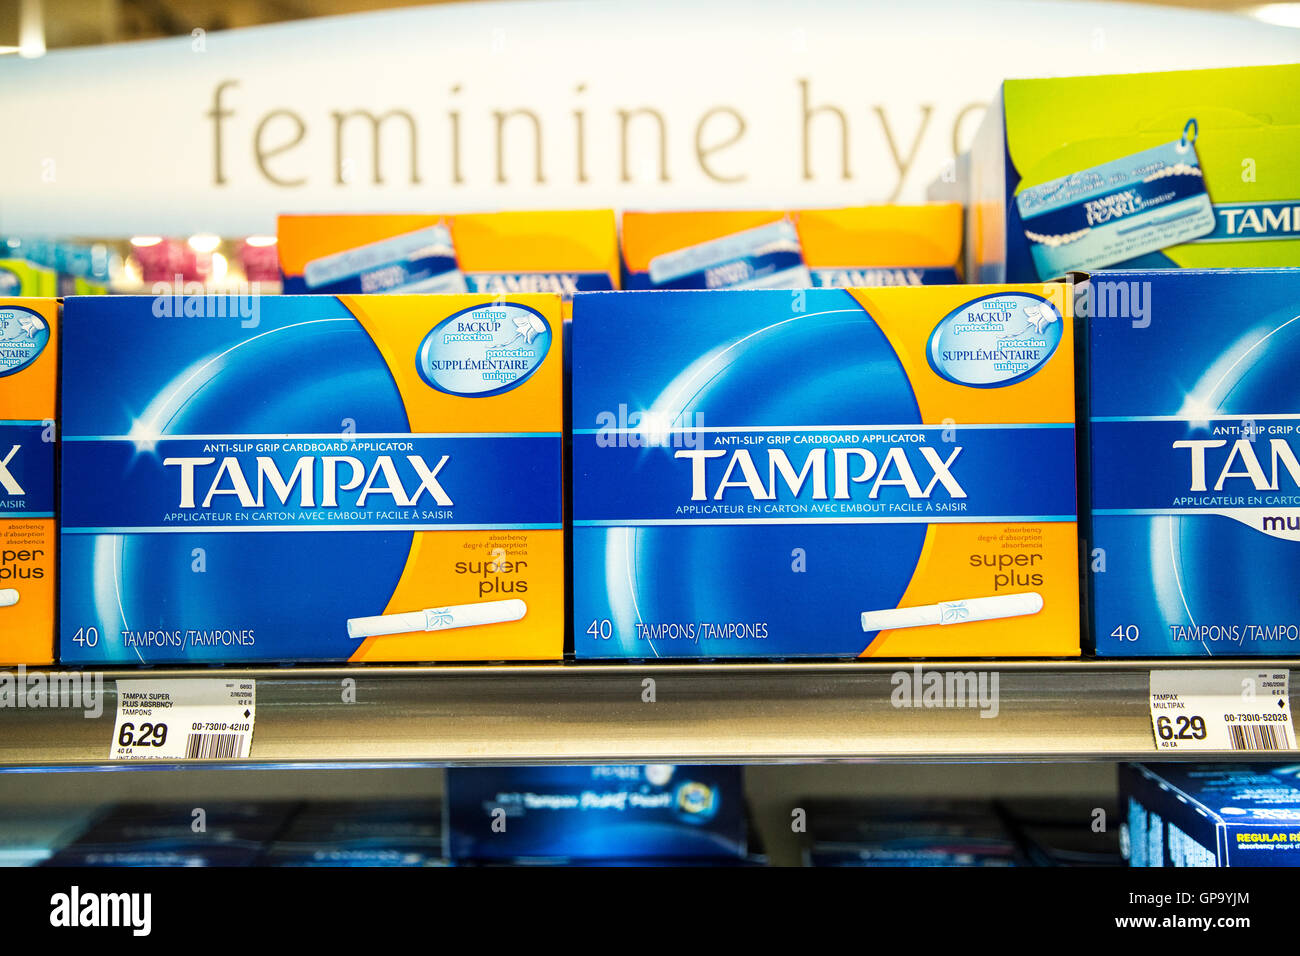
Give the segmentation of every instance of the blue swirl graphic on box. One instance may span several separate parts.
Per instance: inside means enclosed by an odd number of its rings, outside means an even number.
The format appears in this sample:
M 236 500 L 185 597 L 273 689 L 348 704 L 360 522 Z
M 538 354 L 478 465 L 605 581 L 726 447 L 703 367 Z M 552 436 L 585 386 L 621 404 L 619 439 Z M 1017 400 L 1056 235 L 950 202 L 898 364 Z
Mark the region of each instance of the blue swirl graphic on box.
M 416 527 L 489 526 L 527 518 L 559 528 L 558 492 L 559 436 L 413 436 L 401 396 L 379 349 L 358 321 L 333 296 L 260 297 L 256 319 L 243 319 L 236 300 L 204 299 L 203 316 L 157 319 L 150 297 L 78 297 L 65 307 L 61 564 L 64 660 L 116 660 L 135 655 L 115 640 L 122 631 L 142 632 L 182 620 L 221 630 L 252 619 L 283 659 L 345 657 L 352 652 L 343 624 L 359 608 L 384 607 L 402 573 Z M 528 495 L 503 494 L 507 464 L 517 462 L 534 481 Z M 211 656 L 212 648 L 150 647 L 150 662 Z M 222 659 L 267 658 L 269 646 L 221 645 Z M 68 640 L 77 628 L 98 628 L 98 646 L 75 645 Z
M 1101 273 L 1091 281 L 1144 284 L 1153 307 L 1148 324 L 1123 317 L 1091 317 L 1090 334 L 1092 537 L 1105 554 L 1107 570 L 1093 575 L 1098 652 L 1106 655 L 1197 654 L 1292 654 L 1300 652 L 1300 600 L 1295 589 L 1278 583 L 1300 580 L 1300 354 L 1300 272 L 1294 269 L 1167 273 Z M 1248 568 L 1268 568 L 1268 574 L 1236 573 Z
M 1073 474 L 1052 474 L 1051 460 L 1072 463 L 1073 428 L 956 428 L 947 442 L 942 429 L 923 425 L 910 381 L 886 336 L 851 294 L 835 290 L 810 290 L 802 312 L 792 312 L 789 292 L 675 293 L 669 316 L 663 297 L 645 293 L 590 298 L 574 318 L 574 635 L 578 656 L 857 655 L 866 643 L 857 615 L 844 608 L 894 607 L 913 574 L 929 521 L 1016 514 L 1074 520 Z M 1010 454 L 1037 463 L 1008 476 L 1005 462 Z M 914 499 L 908 492 L 929 487 L 932 499 Z M 806 560 L 810 573 L 790 573 L 798 560 Z

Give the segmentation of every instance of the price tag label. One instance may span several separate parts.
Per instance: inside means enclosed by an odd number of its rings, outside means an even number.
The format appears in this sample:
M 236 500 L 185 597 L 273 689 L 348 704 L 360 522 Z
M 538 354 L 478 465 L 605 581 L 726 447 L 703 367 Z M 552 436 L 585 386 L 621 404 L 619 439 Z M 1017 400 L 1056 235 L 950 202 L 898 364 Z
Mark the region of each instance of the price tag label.
M 1157 750 L 1165 751 L 1283 751 L 1297 748 L 1289 698 L 1289 670 L 1206 670 L 1153 670 L 1150 675 L 1150 711 Z
M 255 681 L 217 679 L 117 680 L 117 711 L 109 759 L 128 760 L 239 759 L 249 755 L 254 731 L 256 700 Z

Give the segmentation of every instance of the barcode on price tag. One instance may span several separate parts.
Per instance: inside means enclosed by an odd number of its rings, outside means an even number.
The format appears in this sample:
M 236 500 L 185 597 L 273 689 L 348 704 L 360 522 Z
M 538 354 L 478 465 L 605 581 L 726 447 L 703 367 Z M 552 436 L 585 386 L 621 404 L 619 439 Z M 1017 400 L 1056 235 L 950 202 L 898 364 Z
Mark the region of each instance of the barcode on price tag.
M 250 755 L 255 721 L 256 697 L 255 680 L 195 679 L 117 681 L 117 712 L 109 759 L 126 760 L 165 760 L 198 759 L 236 760 Z
M 1283 751 L 1296 749 L 1296 739 L 1289 701 L 1289 670 L 1206 669 L 1202 670 L 1153 670 L 1150 675 L 1150 709 L 1156 748 L 1162 751 Z

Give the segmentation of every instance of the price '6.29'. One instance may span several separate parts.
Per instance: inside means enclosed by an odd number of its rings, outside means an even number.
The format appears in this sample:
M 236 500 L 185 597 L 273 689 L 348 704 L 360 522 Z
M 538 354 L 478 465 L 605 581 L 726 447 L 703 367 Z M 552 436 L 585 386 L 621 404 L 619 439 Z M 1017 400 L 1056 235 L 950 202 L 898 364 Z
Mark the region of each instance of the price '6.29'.
M 1204 718 L 1198 715 L 1179 715 L 1174 717 L 1163 716 L 1158 717 L 1156 721 L 1156 732 L 1161 740 L 1205 740 L 1207 733 L 1206 724 Z
M 165 745 L 168 729 L 166 723 L 140 723 L 138 730 L 133 723 L 125 722 L 121 726 L 118 736 L 118 744 L 123 747 L 146 746 L 161 747 Z

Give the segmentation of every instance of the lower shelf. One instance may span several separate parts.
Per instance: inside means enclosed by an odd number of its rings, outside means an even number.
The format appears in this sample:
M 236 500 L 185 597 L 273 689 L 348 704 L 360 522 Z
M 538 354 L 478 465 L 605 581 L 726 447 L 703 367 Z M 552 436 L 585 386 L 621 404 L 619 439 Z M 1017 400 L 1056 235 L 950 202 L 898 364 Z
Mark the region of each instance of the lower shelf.
M 892 761 L 1043 761 L 1161 759 L 1152 734 L 1147 697 L 1151 669 L 1292 667 L 1295 661 L 1220 659 L 1161 661 L 976 661 L 465 666 L 379 666 L 103 671 L 104 706 L 98 718 L 70 708 L 0 708 L 0 768 L 13 770 L 100 767 L 117 769 L 157 767 L 158 763 L 109 761 L 117 679 L 250 678 L 257 680 L 257 711 L 252 753 L 240 766 L 382 764 L 434 765 L 556 763 Z M 935 672 L 958 694 L 938 707 L 910 694 Z M 1223 756 L 1260 760 L 1268 756 L 1253 752 Z

